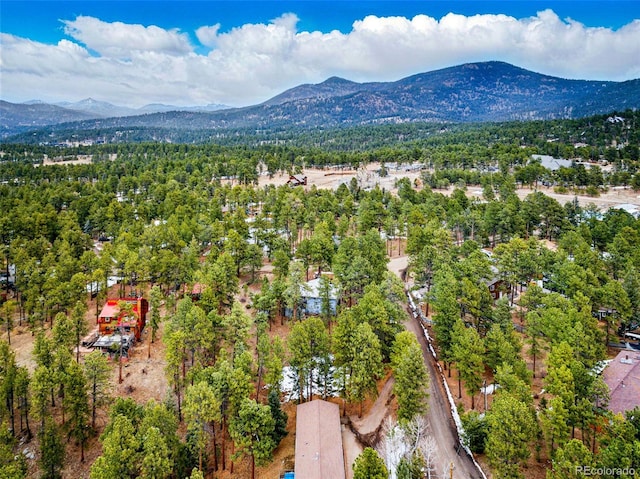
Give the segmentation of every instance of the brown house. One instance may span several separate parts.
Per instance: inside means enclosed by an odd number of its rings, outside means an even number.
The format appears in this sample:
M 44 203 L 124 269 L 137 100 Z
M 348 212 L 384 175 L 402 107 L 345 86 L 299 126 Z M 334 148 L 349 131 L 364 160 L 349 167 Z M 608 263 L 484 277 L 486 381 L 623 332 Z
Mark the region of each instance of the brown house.
M 339 405 L 321 400 L 314 400 L 309 402 L 298 405 L 296 415 L 295 470 L 295 477 L 307 479 L 346 479 L 341 429 Z
M 286 183 L 291 186 L 300 186 L 307 185 L 307 176 L 305 175 L 291 175 Z
M 132 333 L 137 341 L 139 341 L 146 322 L 146 315 L 149 309 L 147 300 L 141 297 L 132 298 L 108 299 L 101 312 L 98 318 L 99 335 L 110 335 L 116 333 Z M 122 302 L 127 303 L 132 305 L 132 315 L 127 316 L 126 311 L 121 310 L 120 303 Z
M 494 277 L 486 281 L 487 288 L 489 289 L 489 292 L 492 297 L 495 302 L 502 297 L 504 293 L 504 288 L 505 286 L 504 281 L 496 277 Z
M 199 301 L 203 292 L 205 288 L 205 285 L 200 283 L 195 283 L 192 288 L 190 293 L 189 294 L 192 300 L 195 301 Z
M 640 352 L 629 350 L 622 350 L 613 361 L 608 364 L 603 373 L 603 379 L 609 388 L 610 392 L 609 410 L 615 413 L 623 413 L 640 406 Z

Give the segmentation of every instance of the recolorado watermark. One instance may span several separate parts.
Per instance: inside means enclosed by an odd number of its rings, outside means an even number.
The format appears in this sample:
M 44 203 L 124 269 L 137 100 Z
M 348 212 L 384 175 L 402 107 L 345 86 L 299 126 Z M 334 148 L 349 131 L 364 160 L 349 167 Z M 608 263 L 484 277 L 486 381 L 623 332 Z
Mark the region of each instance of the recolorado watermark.
M 624 476 L 631 477 L 635 475 L 635 469 L 628 467 L 624 468 L 606 467 L 576 466 L 576 473 L 580 473 L 584 476 L 596 476 L 594 477 L 611 476 L 617 477 Z

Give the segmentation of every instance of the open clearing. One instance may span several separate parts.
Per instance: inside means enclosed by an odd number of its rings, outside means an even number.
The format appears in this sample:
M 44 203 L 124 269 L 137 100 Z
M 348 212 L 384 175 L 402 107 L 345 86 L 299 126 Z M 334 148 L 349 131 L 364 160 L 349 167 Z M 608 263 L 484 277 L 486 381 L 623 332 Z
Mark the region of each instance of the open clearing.
M 371 163 L 356 170 L 350 169 L 329 169 L 307 168 L 301 174 L 307 176 L 307 189 L 312 187 L 335 190 L 342 184 L 349 185 L 354 177 L 361 188 L 373 188 L 377 185 L 381 188 L 396 193 L 396 181 L 402 178 L 408 178 L 415 185 L 421 185 L 421 171 L 400 169 L 389 169 L 387 177 L 380 177 L 378 173 L 380 167 L 380 163 Z M 640 191 L 635 191 L 629 188 L 614 187 L 596 197 L 572 193 L 556 193 L 553 188 L 541 186 L 535 189 L 529 188 L 517 188 L 517 194 L 522 199 L 534 192 L 539 191 L 557 200 L 561 205 L 573 201 L 576 197 L 581 206 L 593 204 L 599 208 L 604 209 L 618 205 L 628 203 L 640 206 Z M 289 179 L 288 175 L 281 173 L 270 178 L 266 175 L 259 176 L 258 186 L 273 185 L 277 186 L 286 184 Z M 473 185 L 466 188 L 467 197 L 482 199 L 482 188 Z M 446 189 L 436 189 L 433 191 L 448 195 L 453 192 L 454 187 L 452 186 Z

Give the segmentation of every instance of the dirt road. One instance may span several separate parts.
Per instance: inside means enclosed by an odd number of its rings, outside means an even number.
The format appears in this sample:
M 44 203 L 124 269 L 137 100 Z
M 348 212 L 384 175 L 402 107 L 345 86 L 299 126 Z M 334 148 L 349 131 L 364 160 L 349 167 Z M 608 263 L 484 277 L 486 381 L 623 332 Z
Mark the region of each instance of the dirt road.
M 357 415 L 350 416 L 350 419 L 353 425 L 361 435 L 365 436 L 376 433 L 380 428 L 388 413 L 388 405 L 395 381 L 393 377 L 389 377 L 379 394 L 374 404 L 371 408 L 367 415 L 362 418 L 358 418 Z
M 464 450 L 460 448 L 457 455 L 457 435 L 451 415 L 450 408 L 437 370 L 431 355 L 428 350 L 427 343 L 422 331 L 422 328 L 417 319 L 412 318 L 405 323 L 405 328 L 415 334 L 421 346 L 425 363 L 427 365 L 430 377 L 429 398 L 429 409 L 426 415 L 430 429 L 430 433 L 434 438 L 437 444 L 436 459 L 436 471 L 438 477 L 449 478 L 451 464 L 453 464 L 453 479 L 469 479 L 481 477 L 478 471 Z
M 353 464 L 355 460 L 363 450 L 363 445 L 351 428 L 352 426 L 361 436 L 375 435 L 388 413 L 388 405 L 394 382 L 391 376 L 385 384 L 370 411 L 362 418 L 358 418 L 357 415 L 350 416 L 351 426 L 343 424 L 342 431 L 343 447 L 345 462 L 346 479 L 353 479 Z
M 429 409 L 426 416 L 430 429 L 430 433 L 434 438 L 437 445 L 436 458 L 435 462 L 437 477 L 459 479 L 471 479 L 480 477 L 478 470 L 464 450 L 458 447 L 457 435 L 444 389 L 432 356 L 428 350 L 427 342 L 424 336 L 421 324 L 418 319 L 411 317 L 411 319 L 405 322 L 405 328 L 415 334 L 421 346 L 425 363 L 428 368 L 430 378 L 429 397 Z M 399 276 L 401 271 L 407 267 L 408 259 L 405 255 L 391 260 L 388 264 L 388 269 Z M 453 475 L 451 476 L 450 466 L 453 465 Z

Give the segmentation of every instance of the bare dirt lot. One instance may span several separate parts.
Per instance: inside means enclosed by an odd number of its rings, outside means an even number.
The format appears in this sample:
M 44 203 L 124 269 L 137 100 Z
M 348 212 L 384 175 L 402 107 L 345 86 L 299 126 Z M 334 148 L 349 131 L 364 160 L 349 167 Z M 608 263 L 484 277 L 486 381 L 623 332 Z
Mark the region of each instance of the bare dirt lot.
M 402 171 L 390 170 L 388 176 L 381 178 L 377 172 L 380 168 L 380 163 L 371 163 L 356 169 L 342 169 L 330 168 L 324 169 L 312 168 L 304 169 L 302 175 L 307 177 L 307 186 L 304 188 L 311 188 L 314 184 L 317 188 L 324 189 L 336 189 L 343 183 L 348 185 L 354 177 L 362 188 L 372 188 L 377 184 L 382 188 L 389 190 L 395 190 L 395 184 L 396 180 L 407 176 L 412 182 L 420 177 L 420 171 Z M 258 186 L 272 185 L 277 186 L 286 184 L 289 179 L 289 174 L 281 173 L 271 177 L 264 175 L 260 176 L 258 180 Z M 226 180 L 227 184 L 232 180 Z
M 313 185 L 321 189 L 336 189 L 343 183 L 348 185 L 354 177 L 362 188 L 372 188 L 377 186 L 396 193 L 395 183 L 398 179 L 407 178 L 414 184 L 421 184 L 420 180 L 421 172 L 402 169 L 389 169 L 387 177 L 382 177 L 377 173 L 380 169 L 380 163 L 371 163 L 356 170 L 325 169 L 311 168 L 305 169 L 301 175 L 307 176 L 307 189 Z M 572 201 L 576 198 L 581 206 L 593 204 L 602 209 L 626 203 L 640 206 L 640 192 L 627 188 L 612 188 L 596 197 L 571 192 L 565 193 L 556 193 L 553 188 L 541 186 L 535 189 L 527 188 L 518 188 L 517 193 L 521 199 L 538 190 L 555 199 L 562 204 Z M 261 187 L 265 185 L 273 185 L 277 186 L 286 184 L 290 176 L 282 173 L 269 178 L 265 175 L 259 177 L 258 185 Z M 469 186 L 466 191 L 468 197 L 482 198 L 482 189 L 476 186 Z M 454 190 L 453 186 L 447 189 L 435 190 L 448 196 Z
M 553 188 L 541 186 L 536 189 L 526 188 L 519 188 L 516 192 L 519 198 L 523 199 L 528 195 L 537 191 L 541 192 L 548 196 L 557 200 L 561 205 L 573 201 L 577 199 L 579 204 L 584 207 L 590 204 L 594 204 L 600 209 L 605 209 L 618 205 L 627 203 L 640 206 L 640 192 L 630 189 L 612 188 L 596 197 L 582 194 L 576 194 L 572 192 L 564 193 L 556 193 Z M 482 192 L 478 187 L 469 187 L 467 190 L 467 196 L 481 198 Z M 437 190 L 449 195 L 454 190 L 450 188 L 446 190 Z
M 67 165 L 90 164 L 93 162 L 93 155 L 79 155 L 71 157 L 55 157 L 51 158 L 46 155 L 44 155 L 42 162 L 43 166 L 60 165 Z M 117 156 L 116 154 L 109 154 L 109 160 L 111 161 L 115 160 Z

